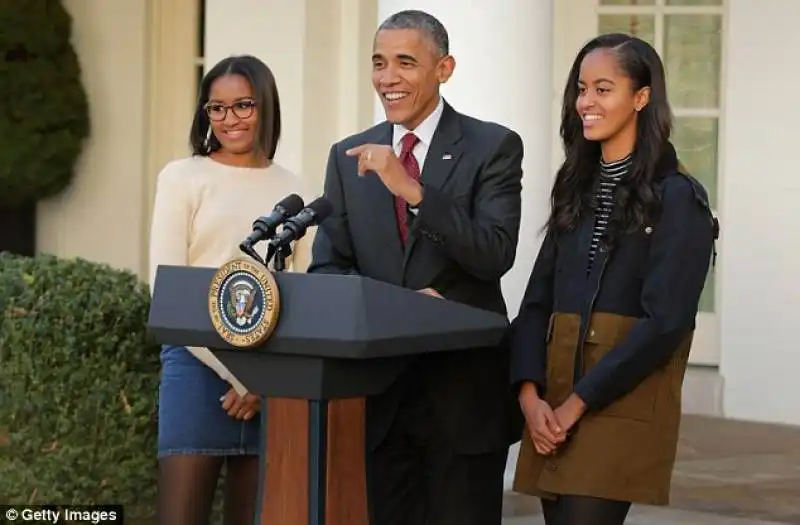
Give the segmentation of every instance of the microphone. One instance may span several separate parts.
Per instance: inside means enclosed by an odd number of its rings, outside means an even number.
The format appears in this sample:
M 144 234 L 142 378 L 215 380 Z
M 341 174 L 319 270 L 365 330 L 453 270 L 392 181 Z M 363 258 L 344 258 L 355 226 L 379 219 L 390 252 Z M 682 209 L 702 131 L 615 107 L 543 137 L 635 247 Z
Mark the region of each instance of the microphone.
M 292 242 L 297 240 L 304 236 L 308 228 L 319 224 L 327 218 L 332 213 L 333 209 L 331 203 L 323 197 L 316 199 L 296 215 L 287 220 L 283 225 L 281 232 L 270 240 L 270 244 L 276 248 L 286 246 Z
M 239 246 L 242 251 L 246 253 L 252 252 L 252 247 L 260 241 L 269 238 L 273 237 L 278 226 L 286 221 L 289 217 L 294 216 L 303 210 L 304 203 L 303 199 L 296 194 L 291 194 L 280 201 L 269 215 L 263 216 L 254 221 L 253 226 L 253 231 Z

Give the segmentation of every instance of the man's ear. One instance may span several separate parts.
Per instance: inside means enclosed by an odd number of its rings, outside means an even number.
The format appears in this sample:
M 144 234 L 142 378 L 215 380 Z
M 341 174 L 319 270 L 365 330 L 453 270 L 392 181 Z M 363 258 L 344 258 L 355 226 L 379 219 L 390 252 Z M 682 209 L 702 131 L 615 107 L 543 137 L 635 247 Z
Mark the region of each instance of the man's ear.
M 449 55 L 440 59 L 440 60 L 437 66 L 437 78 L 440 83 L 446 83 L 452 75 L 456 65 L 455 59 Z

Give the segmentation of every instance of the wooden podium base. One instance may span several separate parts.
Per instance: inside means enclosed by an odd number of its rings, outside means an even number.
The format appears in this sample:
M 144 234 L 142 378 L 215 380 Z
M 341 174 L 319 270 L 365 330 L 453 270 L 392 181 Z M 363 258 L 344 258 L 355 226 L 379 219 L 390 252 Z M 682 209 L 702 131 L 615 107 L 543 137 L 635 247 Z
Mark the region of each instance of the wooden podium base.
M 365 460 L 365 403 L 363 398 L 311 401 L 301 399 L 269 398 L 267 402 L 266 451 L 262 451 L 262 461 L 266 461 L 265 478 L 262 486 L 260 518 L 256 521 L 260 525 L 368 525 Z

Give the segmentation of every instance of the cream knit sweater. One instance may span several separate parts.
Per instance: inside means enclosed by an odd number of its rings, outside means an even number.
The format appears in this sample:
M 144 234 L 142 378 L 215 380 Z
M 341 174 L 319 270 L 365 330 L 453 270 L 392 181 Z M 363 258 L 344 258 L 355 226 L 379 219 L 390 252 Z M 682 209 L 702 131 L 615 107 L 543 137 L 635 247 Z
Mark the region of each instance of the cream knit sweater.
M 176 265 L 217 268 L 234 257 L 247 257 L 237 247 L 251 232 L 254 219 L 269 213 L 277 202 L 291 193 L 298 193 L 308 204 L 311 200 L 301 177 L 274 163 L 266 168 L 229 167 L 207 157 L 190 157 L 169 162 L 158 175 L 157 186 L 151 226 L 149 261 L 150 283 L 153 283 L 158 265 Z M 189 347 L 192 353 L 226 380 L 242 395 L 247 390 L 207 348 Z M 313 231 L 309 231 L 306 236 L 293 246 L 293 255 L 287 262 L 287 271 L 304 272 L 308 264 Z M 264 243 L 256 247 L 260 254 L 264 256 Z

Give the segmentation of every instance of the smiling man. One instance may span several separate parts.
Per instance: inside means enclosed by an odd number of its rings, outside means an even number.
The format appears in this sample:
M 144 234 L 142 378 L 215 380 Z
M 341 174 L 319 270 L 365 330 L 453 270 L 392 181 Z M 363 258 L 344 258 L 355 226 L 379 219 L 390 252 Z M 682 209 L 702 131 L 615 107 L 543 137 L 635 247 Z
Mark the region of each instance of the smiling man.
M 403 11 L 390 16 L 379 28 L 374 38 L 372 81 L 388 120 L 332 146 L 326 171 L 325 194 L 335 209 L 316 234 L 309 272 L 357 274 L 503 314 L 507 311 L 500 289 L 500 278 L 512 267 L 515 257 L 521 213 L 522 141 L 516 133 L 498 124 L 480 121 L 457 112 L 440 96 L 439 87 L 452 76 L 456 62 L 450 54 L 447 31 L 435 17 L 420 11 Z M 508 446 L 520 438 L 522 423 L 508 385 L 509 354 L 504 348 L 420 355 L 385 393 L 367 400 L 367 463 L 370 512 L 372 525 L 499 525 L 501 521 L 503 478 Z M 399 318 L 404 312 L 391 312 Z

